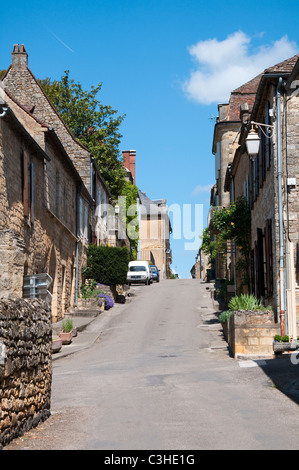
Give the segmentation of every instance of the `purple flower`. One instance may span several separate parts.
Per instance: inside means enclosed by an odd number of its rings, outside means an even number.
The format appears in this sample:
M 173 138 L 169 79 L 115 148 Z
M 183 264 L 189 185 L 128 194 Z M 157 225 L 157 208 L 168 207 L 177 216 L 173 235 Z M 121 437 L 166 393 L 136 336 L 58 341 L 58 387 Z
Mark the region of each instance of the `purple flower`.
M 97 297 L 98 297 L 98 301 L 103 302 L 104 302 L 105 308 L 105 310 L 107 310 L 113 307 L 114 305 L 113 299 L 109 296 L 103 293 L 99 293 Z M 103 303 L 99 304 L 102 305 L 102 304 Z

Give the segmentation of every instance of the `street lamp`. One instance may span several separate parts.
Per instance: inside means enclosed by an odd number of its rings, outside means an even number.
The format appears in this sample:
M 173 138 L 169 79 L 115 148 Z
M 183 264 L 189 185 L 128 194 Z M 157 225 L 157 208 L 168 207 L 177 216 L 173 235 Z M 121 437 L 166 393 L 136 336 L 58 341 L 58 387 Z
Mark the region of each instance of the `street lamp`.
M 259 152 L 260 138 L 258 134 L 254 128 L 253 127 L 254 126 L 262 131 L 266 138 L 272 138 L 273 134 L 273 130 L 274 126 L 273 125 L 258 123 L 251 121 L 251 125 L 252 127 L 248 134 L 246 140 L 245 139 L 246 144 L 247 152 L 250 158 L 254 161 L 256 157 Z M 263 129 L 264 126 L 266 129 L 266 133 Z
M 247 152 L 250 158 L 254 161 L 259 151 L 260 139 L 260 138 L 256 131 L 252 128 L 248 134 L 248 135 L 246 139 L 246 144 Z

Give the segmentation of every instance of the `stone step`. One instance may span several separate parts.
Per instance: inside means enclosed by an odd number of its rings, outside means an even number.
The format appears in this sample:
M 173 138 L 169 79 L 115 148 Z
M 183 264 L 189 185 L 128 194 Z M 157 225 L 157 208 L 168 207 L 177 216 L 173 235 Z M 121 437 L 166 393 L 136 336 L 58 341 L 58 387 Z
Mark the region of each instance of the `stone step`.
M 73 309 L 69 311 L 69 314 L 73 317 L 94 317 L 98 316 L 101 312 L 101 310 L 99 309 Z

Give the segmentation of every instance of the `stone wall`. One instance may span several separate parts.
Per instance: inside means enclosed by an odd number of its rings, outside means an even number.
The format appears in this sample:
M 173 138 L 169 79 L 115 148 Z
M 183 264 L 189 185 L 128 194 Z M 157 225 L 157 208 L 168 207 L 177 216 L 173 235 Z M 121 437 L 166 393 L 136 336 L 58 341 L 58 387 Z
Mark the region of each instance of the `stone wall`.
M 299 330 L 299 191 L 298 168 L 299 136 L 299 98 L 298 87 L 296 90 L 295 88 L 299 82 L 299 74 L 297 74 L 293 81 L 288 92 L 286 105 L 287 109 L 287 114 L 286 118 L 287 124 L 287 132 L 285 138 L 286 142 L 285 143 L 287 150 L 287 177 L 295 179 L 288 187 L 287 197 L 288 209 L 288 234 L 290 241 L 294 243 L 296 287 L 296 302 L 297 324 L 298 332 Z
M 0 299 L 0 434 L 0 448 L 50 416 L 50 406 L 52 371 L 51 340 L 52 333 L 51 322 L 51 311 L 46 303 L 38 299 L 28 301 L 23 299 L 9 300 Z
M 227 330 L 225 334 L 227 340 L 233 357 L 265 355 L 273 355 L 273 340 L 275 335 L 280 333 L 280 328 L 278 324 L 274 322 L 274 315 L 272 311 L 262 311 L 258 312 L 246 311 L 235 311 L 232 315 L 227 323 Z

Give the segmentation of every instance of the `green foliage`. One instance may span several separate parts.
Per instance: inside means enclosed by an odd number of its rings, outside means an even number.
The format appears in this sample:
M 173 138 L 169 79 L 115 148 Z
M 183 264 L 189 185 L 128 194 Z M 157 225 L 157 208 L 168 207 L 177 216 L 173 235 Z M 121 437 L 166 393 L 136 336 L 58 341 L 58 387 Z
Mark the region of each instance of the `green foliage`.
M 249 251 L 249 241 L 251 218 L 251 213 L 247 201 L 243 196 L 231 204 L 226 208 L 216 209 L 213 214 L 213 226 L 218 237 L 219 243 L 229 240 L 235 240 L 237 246 L 241 253 L 247 256 Z
M 69 332 L 73 330 L 73 323 L 72 319 L 68 318 L 67 319 L 63 321 L 62 326 L 63 333 L 64 332 Z
M 102 289 L 100 289 L 97 283 L 94 279 L 86 279 L 84 284 L 81 285 L 80 289 L 81 293 L 81 297 L 85 299 L 89 299 L 96 296 L 96 295 L 101 293 L 103 292 Z
M 281 342 L 289 342 L 289 336 L 287 335 L 282 336 L 280 335 L 275 335 L 274 337 L 274 341 Z
M 205 255 L 206 254 L 209 258 L 209 262 L 211 262 L 211 260 L 215 259 L 217 255 L 218 252 L 219 254 L 220 247 L 216 240 L 213 240 L 210 232 L 208 228 L 205 228 L 202 233 L 201 240 L 202 238 L 202 249 Z
M 264 307 L 258 299 L 252 294 L 242 294 L 239 296 L 233 297 L 229 302 L 228 306 L 231 311 L 244 310 L 254 311 L 261 310 L 267 310 L 271 307 Z
M 228 304 L 229 310 L 222 312 L 219 316 L 219 320 L 221 323 L 225 323 L 235 311 L 241 310 L 256 311 L 261 311 L 270 310 L 271 308 L 270 306 L 264 307 L 258 299 L 254 295 L 250 294 L 242 294 L 239 296 L 233 297 Z
M 87 262 L 89 269 L 87 277 L 105 285 L 110 285 L 125 284 L 126 282 L 129 259 L 129 250 L 125 247 L 122 248 L 116 247 L 89 245 L 87 253 Z
M 121 205 L 120 210 L 120 216 L 123 226 L 126 227 L 128 237 L 130 241 L 131 250 L 130 251 L 130 260 L 137 260 L 138 244 L 138 238 L 139 230 L 137 208 L 137 201 L 138 191 L 137 186 L 132 184 L 131 182 L 127 181 L 124 185 L 121 195 L 120 202 Z
M 244 280 L 247 285 L 248 281 L 249 256 L 250 252 L 250 237 L 251 213 L 246 199 L 242 197 L 230 204 L 227 208 L 217 208 L 213 211 L 212 226 L 212 234 L 207 227 L 202 234 L 202 248 L 204 253 L 209 256 L 210 261 L 221 255 L 225 261 L 227 252 L 227 241 L 234 240 L 236 247 L 239 251 L 240 255 L 237 265 L 237 269 L 243 273 Z
M 224 323 L 229 320 L 230 316 L 234 313 L 232 312 L 234 311 L 229 310 L 222 312 L 219 316 L 219 318 L 218 316 L 220 322 L 223 323 Z
M 65 71 L 60 80 L 52 80 L 48 78 L 38 81 L 60 115 L 77 140 L 87 147 L 94 157 L 98 164 L 102 175 L 108 185 L 114 199 L 121 193 L 125 182 L 125 171 L 119 155 L 119 146 L 122 136 L 118 130 L 125 116 L 117 116 L 117 111 L 113 110 L 110 106 L 104 105 L 96 98 L 102 86 L 101 82 L 97 87 L 92 86 L 90 91 L 85 91 L 80 84 L 69 78 L 69 71 Z

